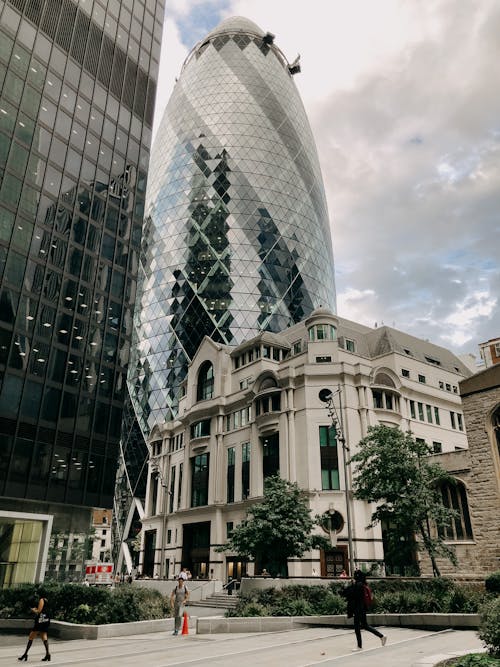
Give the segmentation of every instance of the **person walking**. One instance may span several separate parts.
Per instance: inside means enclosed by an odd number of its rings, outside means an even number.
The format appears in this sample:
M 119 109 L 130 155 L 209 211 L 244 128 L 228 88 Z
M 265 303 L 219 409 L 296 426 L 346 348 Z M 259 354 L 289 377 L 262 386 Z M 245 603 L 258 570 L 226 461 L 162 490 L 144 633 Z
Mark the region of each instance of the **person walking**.
M 380 638 L 382 646 L 386 645 L 387 637 L 374 628 L 368 625 L 366 614 L 368 607 L 367 601 L 371 598 L 371 591 L 366 582 L 366 574 L 360 570 L 355 570 L 353 576 L 354 582 L 339 592 L 347 599 L 347 614 L 348 618 L 353 617 L 357 646 L 353 651 L 357 651 L 362 650 L 362 642 L 361 629 L 365 630 Z
M 17 659 L 21 661 L 27 661 L 29 650 L 35 638 L 39 635 L 43 641 L 46 651 L 45 657 L 41 661 L 50 661 L 51 657 L 49 650 L 48 637 L 47 633 L 50 623 L 50 615 L 48 602 L 46 597 L 44 591 L 39 591 L 39 597 L 38 606 L 30 609 L 35 615 L 35 620 L 33 628 L 31 632 L 30 632 L 25 652 Z
M 186 586 L 184 577 L 179 575 L 176 586 L 171 593 L 170 602 L 174 617 L 174 628 L 173 635 L 176 636 L 181 628 L 185 605 L 189 598 L 189 591 Z

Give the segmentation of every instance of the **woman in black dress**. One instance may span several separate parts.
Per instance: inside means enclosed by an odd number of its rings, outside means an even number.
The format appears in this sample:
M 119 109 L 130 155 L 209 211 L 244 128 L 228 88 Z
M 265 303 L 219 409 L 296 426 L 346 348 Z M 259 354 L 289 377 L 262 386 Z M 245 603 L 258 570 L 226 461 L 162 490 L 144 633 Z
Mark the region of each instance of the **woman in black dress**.
M 35 638 L 39 635 L 44 643 L 46 651 L 46 654 L 42 661 L 50 661 L 51 657 L 49 650 L 47 631 L 50 624 L 50 616 L 48 602 L 43 591 L 40 590 L 38 606 L 31 608 L 31 611 L 36 614 L 33 628 L 29 635 L 28 642 L 24 654 L 17 659 L 21 661 L 27 661 L 28 652 Z

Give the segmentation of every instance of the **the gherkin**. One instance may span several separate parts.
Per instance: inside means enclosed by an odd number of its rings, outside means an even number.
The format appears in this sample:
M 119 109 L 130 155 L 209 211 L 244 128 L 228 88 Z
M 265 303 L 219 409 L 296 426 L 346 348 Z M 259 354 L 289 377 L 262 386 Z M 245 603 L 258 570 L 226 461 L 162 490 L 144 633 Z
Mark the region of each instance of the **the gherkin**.
M 142 275 L 135 325 L 136 344 L 129 375 L 130 390 L 143 433 L 176 412 L 178 386 L 185 376 L 187 367 L 205 334 L 220 343 L 237 344 L 263 330 L 278 331 L 301 320 L 320 305 L 335 310 L 333 260 L 329 221 L 322 179 L 313 136 L 292 75 L 301 69 L 288 63 L 270 35 L 245 18 L 235 17 L 225 20 L 194 47 L 185 62 L 169 102 L 154 145 L 151 159 L 146 223 L 143 236 Z

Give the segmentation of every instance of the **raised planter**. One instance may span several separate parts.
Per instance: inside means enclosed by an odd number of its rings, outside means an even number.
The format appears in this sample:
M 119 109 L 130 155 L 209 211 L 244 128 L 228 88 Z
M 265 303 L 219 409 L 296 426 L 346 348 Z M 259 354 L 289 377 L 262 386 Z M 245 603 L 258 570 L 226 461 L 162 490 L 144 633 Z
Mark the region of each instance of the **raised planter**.
M 196 626 L 197 634 L 264 632 L 288 630 L 300 627 L 311 626 L 353 627 L 353 622 L 344 615 L 328 616 L 267 617 L 242 617 L 218 618 L 212 617 L 198 618 Z M 479 625 L 479 614 L 427 614 L 367 614 L 369 625 L 428 629 L 476 629 Z
M 97 625 L 79 624 L 74 624 L 61 621 L 52 621 L 48 634 L 66 640 L 79 639 L 98 639 L 112 637 L 126 636 L 132 634 L 143 634 L 159 632 L 172 631 L 174 626 L 174 618 L 160 619 L 122 623 Z M 28 633 L 33 626 L 33 621 L 26 619 L 0 619 L 0 632 L 17 633 Z M 194 630 L 196 626 L 196 617 L 189 617 L 189 628 Z

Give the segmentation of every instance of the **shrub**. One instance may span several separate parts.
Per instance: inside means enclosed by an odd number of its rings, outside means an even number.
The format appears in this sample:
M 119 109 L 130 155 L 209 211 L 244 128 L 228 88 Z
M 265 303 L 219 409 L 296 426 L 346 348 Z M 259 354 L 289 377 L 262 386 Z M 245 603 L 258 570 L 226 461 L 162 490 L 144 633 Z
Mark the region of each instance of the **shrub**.
M 72 584 L 59 584 L 55 583 L 44 586 L 53 619 L 76 623 L 101 624 L 165 618 L 170 615 L 170 608 L 168 599 L 155 590 L 125 586 L 114 589 L 103 587 L 88 587 Z M 26 585 L 13 588 L 0 590 L 0 616 L 7 618 L 33 618 L 30 608 L 37 605 L 39 587 L 34 585 Z
M 490 655 L 500 657 L 500 596 L 484 604 L 481 610 L 480 617 L 479 636 L 488 648 Z
M 271 612 L 273 616 L 305 616 L 314 615 L 314 609 L 308 601 L 304 599 L 295 599 L 289 600 L 283 599 L 274 605 Z
M 498 667 L 498 660 L 495 658 L 483 653 L 481 654 L 471 654 L 458 658 L 454 658 L 438 663 L 437 667 Z
M 487 591 L 496 595 L 500 594 L 500 570 L 489 575 L 485 580 L 485 587 Z

